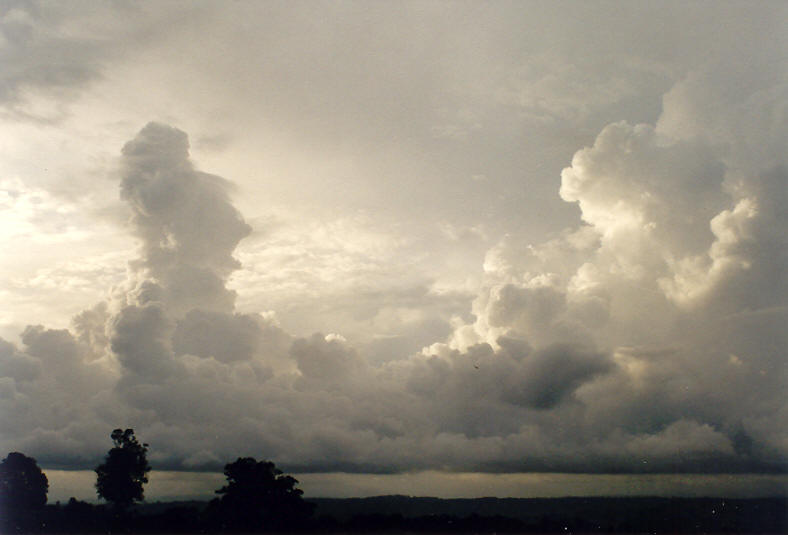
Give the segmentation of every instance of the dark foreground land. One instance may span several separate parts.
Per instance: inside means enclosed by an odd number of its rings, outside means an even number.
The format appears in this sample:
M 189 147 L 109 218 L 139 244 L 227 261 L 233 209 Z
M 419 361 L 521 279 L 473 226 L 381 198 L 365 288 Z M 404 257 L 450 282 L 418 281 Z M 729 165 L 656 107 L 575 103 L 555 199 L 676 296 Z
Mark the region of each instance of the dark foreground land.
M 208 502 L 160 502 L 138 505 L 124 512 L 73 500 L 66 504 L 50 505 L 36 512 L 35 517 L 21 519 L 13 525 L 5 524 L 3 533 L 201 533 L 242 532 L 359 533 L 379 532 L 462 533 L 785 533 L 788 527 L 785 497 L 753 499 L 688 498 L 597 498 L 524 499 L 506 498 L 450 499 L 383 496 L 371 498 L 332 499 L 309 499 L 311 514 L 276 519 L 252 529 L 233 522 L 237 519 L 221 518 Z
M 390 496 L 384 497 L 333 500 L 329 499 L 310 500 L 317 504 L 316 515 L 326 514 L 343 522 L 354 525 L 369 517 L 372 525 L 384 523 L 387 518 L 395 525 L 401 517 L 407 527 L 413 527 L 417 531 L 435 531 L 442 527 L 456 531 L 561 532 L 705 532 L 725 532 L 776 533 L 785 532 L 788 527 L 785 498 L 759 499 L 677 498 L 615 498 L 609 497 L 528 499 L 504 498 L 448 499 Z

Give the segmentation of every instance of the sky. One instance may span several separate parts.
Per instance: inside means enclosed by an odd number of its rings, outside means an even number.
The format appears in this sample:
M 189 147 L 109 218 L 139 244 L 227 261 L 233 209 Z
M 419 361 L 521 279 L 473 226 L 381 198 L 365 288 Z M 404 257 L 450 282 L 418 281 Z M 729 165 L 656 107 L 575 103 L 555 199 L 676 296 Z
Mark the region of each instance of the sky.
M 160 495 L 192 497 L 214 483 L 224 464 L 242 455 L 268 459 L 303 479 L 307 494 L 535 495 L 625 493 L 758 495 L 785 491 L 788 436 L 786 393 L 788 209 L 788 5 L 783 2 L 521 2 L 29 1 L 0 0 L 0 357 L 0 452 L 19 451 L 36 458 L 65 494 L 83 482 L 111 446 L 110 430 L 129 427 L 150 446 L 149 459 L 164 481 Z

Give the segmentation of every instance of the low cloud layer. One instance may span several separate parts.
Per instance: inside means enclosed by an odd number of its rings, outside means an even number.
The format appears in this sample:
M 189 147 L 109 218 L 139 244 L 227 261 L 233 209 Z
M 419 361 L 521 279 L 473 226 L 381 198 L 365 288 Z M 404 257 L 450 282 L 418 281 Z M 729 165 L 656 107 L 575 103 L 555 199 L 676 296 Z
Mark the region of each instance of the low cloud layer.
M 121 197 L 131 210 L 130 228 L 140 244 L 125 281 L 111 290 L 111 298 L 76 316 L 70 331 L 28 326 L 17 345 L 0 340 L 0 449 L 25 451 L 47 466 L 92 468 L 107 446 L 107 433 L 114 427 L 132 427 L 151 447 L 151 462 L 159 469 L 214 470 L 241 454 L 269 458 L 293 471 L 397 472 L 424 469 L 503 472 L 784 472 L 788 445 L 785 393 L 786 257 L 786 120 L 781 108 L 788 99 L 786 81 L 765 77 L 744 99 L 723 90 L 739 74 L 713 69 L 686 77 L 663 97 L 663 111 L 656 125 L 616 122 L 601 129 L 593 145 L 579 150 L 560 176 L 560 197 L 580 209 L 583 223 L 541 244 L 531 244 L 512 233 L 486 253 L 482 287 L 467 318 L 456 318 L 449 336 L 415 353 L 383 357 L 350 345 L 340 332 L 298 337 L 281 328 L 274 313 L 240 313 L 227 279 L 240 265 L 232 254 L 252 228 L 230 201 L 231 182 L 197 170 L 190 158 L 187 134 L 171 126 L 151 122 L 123 147 L 119 171 Z M 750 117 L 770 117 L 766 128 Z

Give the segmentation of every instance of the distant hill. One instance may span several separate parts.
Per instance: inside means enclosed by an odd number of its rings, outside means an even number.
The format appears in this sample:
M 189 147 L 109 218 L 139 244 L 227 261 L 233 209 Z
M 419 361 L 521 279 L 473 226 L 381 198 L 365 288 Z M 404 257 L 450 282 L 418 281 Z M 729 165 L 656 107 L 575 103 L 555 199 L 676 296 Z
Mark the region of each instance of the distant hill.
M 689 532 L 700 531 L 735 532 L 785 532 L 788 527 L 786 512 L 786 497 L 747 499 L 630 497 L 514 498 L 445 499 L 425 497 L 394 496 L 343 499 L 321 498 L 307 500 L 316 504 L 315 516 L 327 515 L 345 523 L 354 517 L 376 515 L 401 515 L 404 519 L 434 516 L 446 516 L 464 518 L 471 516 L 512 518 L 522 522 L 525 527 L 557 528 L 560 524 L 575 530 L 596 531 L 659 531 Z
M 307 498 L 315 507 L 313 532 L 465 532 L 488 533 L 496 532 L 543 533 L 570 532 L 669 533 L 788 533 L 787 497 L 746 499 L 702 498 L 626 497 L 510 498 L 448 499 L 394 495 L 362 498 Z M 198 514 L 206 508 L 208 501 L 147 502 L 134 508 L 142 516 L 162 515 L 173 509 L 190 510 Z
M 192 508 L 201 511 L 208 505 L 209 501 L 207 500 L 178 500 L 176 501 L 166 501 L 144 502 L 136 504 L 130 509 L 144 515 L 150 515 L 159 514 L 169 509 L 178 508 Z

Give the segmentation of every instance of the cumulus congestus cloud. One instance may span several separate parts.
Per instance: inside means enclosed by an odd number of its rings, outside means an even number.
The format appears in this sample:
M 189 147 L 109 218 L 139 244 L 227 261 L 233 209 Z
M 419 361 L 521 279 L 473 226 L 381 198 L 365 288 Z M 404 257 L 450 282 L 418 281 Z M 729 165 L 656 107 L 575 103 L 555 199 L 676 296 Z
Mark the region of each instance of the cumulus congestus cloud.
M 682 81 L 665 96 L 663 114 L 656 126 L 615 123 L 603 129 L 592 146 L 579 150 L 562 174 L 560 194 L 565 201 L 577 203 L 585 225 L 546 243 L 528 247 L 509 236 L 489 252 L 485 264 L 487 288 L 474 303 L 476 322 L 459 327 L 449 345 L 460 350 L 481 342 L 499 346 L 502 336 L 539 344 L 568 340 L 582 341 L 610 354 L 615 367 L 578 386 L 574 396 L 584 406 L 574 435 L 587 432 L 592 445 L 585 450 L 607 458 L 606 466 L 616 466 L 637 451 L 666 470 L 785 469 L 785 372 L 786 279 L 785 198 L 788 180 L 784 159 L 785 117 L 780 112 L 787 84 L 779 80 L 743 96 L 720 88 L 739 87 L 718 71 Z M 769 129 L 753 129 L 752 115 L 773 117 Z M 758 446 L 745 454 L 741 442 Z
M 111 299 L 76 316 L 71 331 L 28 327 L 19 346 L 0 342 L 0 447 L 87 468 L 100 456 L 108 428 L 131 426 L 152 445 L 151 459 L 159 468 L 214 469 L 240 455 L 272 458 L 289 469 L 387 472 L 431 468 L 492 471 L 665 472 L 784 471 L 787 451 L 784 360 L 786 311 L 785 204 L 784 120 L 759 133 L 744 119 L 783 99 L 742 99 L 720 91 L 718 72 L 681 81 L 665 96 L 663 113 L 656 125 L 610 124 L 599 133 L 594 144 L 578 151 L 560 178 L 560 196 L 580 209 L 583 224 L 541 244 L 529 244 L 510 234 L 486 253 L 483 288 L 473 303 L 473 321 L 456 321 L 452 334 L 417 353 L 383 361 L 352 346 L 339 332 L 296 338 L 278 326 L 274 314 L 240 314 L 235 307 L 236 294 L 227 288 L 228 277 L 239 267 L 233 251 L 252 230 L 230 201 L 231 184 L 223 178 L 198 171 L 190 160 L 187 134 L 171 126 L 150 123 L 121 149 L 121 197 L 131 209 L 131 228 L 139 243 L 138 255 Z M 765 94 L 781 95 L 785 86 L 771 79 Z

